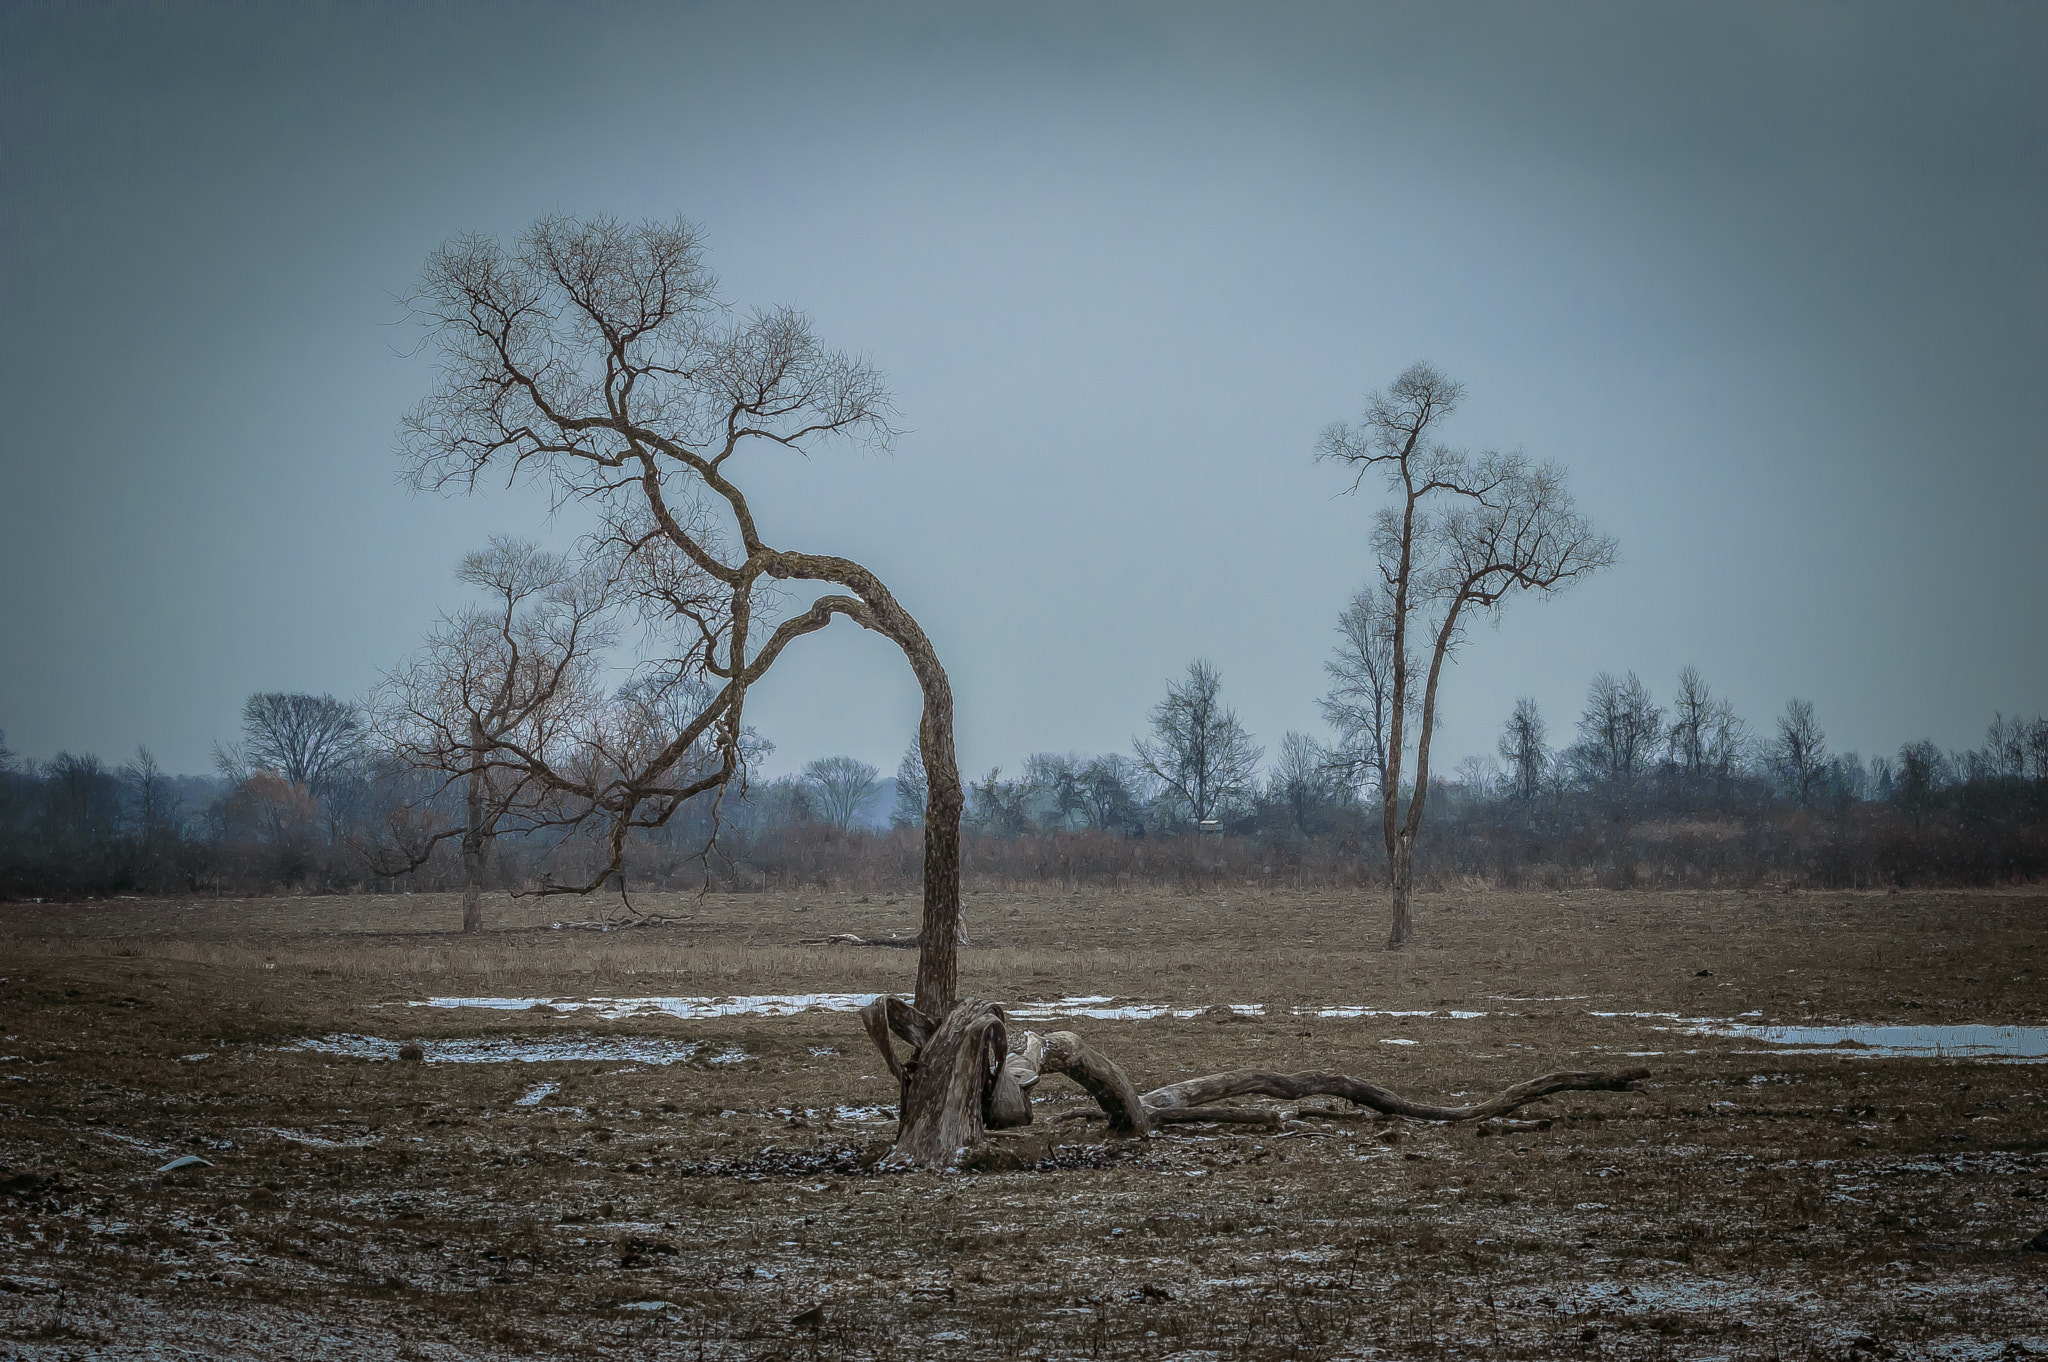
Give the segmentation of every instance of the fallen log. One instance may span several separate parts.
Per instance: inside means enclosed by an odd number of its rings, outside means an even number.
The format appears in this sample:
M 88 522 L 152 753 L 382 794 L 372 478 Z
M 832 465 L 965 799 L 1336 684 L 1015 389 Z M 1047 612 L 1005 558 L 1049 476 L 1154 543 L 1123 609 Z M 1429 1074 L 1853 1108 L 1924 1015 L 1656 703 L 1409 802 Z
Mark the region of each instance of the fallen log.
M 1066 1074 L 1091 1094 L 1106 1114 L 1113 1132 L 1141 1136 L 1150 1135 L 1153 1124 L 1149 1109 L 1121 1067 L 1086 1044 L 1072 1031 L 1059 1031 L 1044 1036 L 1040 1071 Z
M 1188 1079 L 1140 1093 L 1122 1068 L 1071 1031 L 1027 1032 L 1012 1046 L 1003 1009 L 994 1002 L 966 999 L 936 1022 L 899 998 L 881 997 L 859 1010 L 863 1025 L 899 1085 L 897 1142 L 879 1166 L 886 1169 L 948 1169 L 962 1167 L 989 1131 L 1028 1125 L 1032 1120 L 1030 1092 L 1046 1074 L 1066 1074 L 1091 1095 L 1113 1133 L 1146 1138 L 1162 1124 L 1222 1123 L 1279 1126 L 1286 1118 L 1345 1119 L 1350 1113 L 1226 1105 L 1235 1098 L 1260 1097 L 1288 1102 L 1328 1095 L 1385 1115 L 1445 1123 L 1474 1122 L 1479 1136 L 1549 1128 L 1549 1121 L 1510 1119 L 1507 1114 L 1559 1091 L 1635 1091 L 1650 1070 L 1555 1072 L 1524 1081 L 1480 1101 L 1454 1106 L 1415 1101 L 1364 1079 L 1328 1071 L 1289 1073 L 1245 1069 Z M 911 1046 L 908 1058 L 898 1059 L 894 1038 Z M 1069 1113 L 1058 1120 L 1088 1119 L 1089 1113 Z
M 1180 1108 L 1148 1109 L 1149 1117 L 1156 1123 L 1179 1123 L 1254 1124 L 1277 1128 L 1290 1115 L 1276 1108 L 1198 1106 Z
M 1205 1106 L 1248 1095 L 1296 1101 L 1311 1096 L 1332 1095 L 1385 1114 L 1438 1122 L 1457 1122 L 1498 1117 L 1558 1091 L 1629 1091 L 1650 1073 L 1645 1067 L 1609 1073 L 1560 1071 L 1528 1080 L 1480 1102 L 1457 1107 L 1416 1102 L 1368 1081 L 1325 1070 L 1290 1074 L 1256 1070 L 1241 1070 L 1189 1079 L 1144 1093 L 1144 1106 L 1154 1111 Z
M 866 939 L 850 932 L 826 936 L 800 938 L 797 944 L 812 945 L 841 945 L 889 949 L 914 949 L 920 944 L 917 937 L 901 937 Z

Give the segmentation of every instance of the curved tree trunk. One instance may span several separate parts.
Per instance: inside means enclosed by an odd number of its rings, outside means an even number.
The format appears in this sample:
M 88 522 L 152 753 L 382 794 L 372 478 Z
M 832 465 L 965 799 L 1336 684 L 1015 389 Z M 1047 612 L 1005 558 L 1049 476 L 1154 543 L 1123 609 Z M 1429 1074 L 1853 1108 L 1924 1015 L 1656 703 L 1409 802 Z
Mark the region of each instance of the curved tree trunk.
M 765 567 L 770 576 L 835 582 L 853 591 L 866 610 L 849 613 L 858 623 L 893 640 L 903 652 L 920 685 L 924 703 L 919 726 L 920 750 L 925 764 L 927 785 L 923 875 L 923 914 L 914 1006 L 927 1018 L 942 1019 L 953 1009 L 958 989 L 957 947 L 960 930 L 960 822 L 966 800 L 955 753 L 953 699 L 948 677 L 927 634 L 874 573 L 848 558 L 784 552 L 775 554 Z

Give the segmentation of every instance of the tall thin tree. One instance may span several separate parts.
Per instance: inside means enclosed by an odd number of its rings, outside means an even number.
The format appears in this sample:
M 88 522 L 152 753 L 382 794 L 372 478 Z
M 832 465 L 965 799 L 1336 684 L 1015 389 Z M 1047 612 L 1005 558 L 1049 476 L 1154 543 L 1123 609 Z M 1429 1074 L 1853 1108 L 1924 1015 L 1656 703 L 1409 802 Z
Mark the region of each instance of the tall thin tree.
M 1594 532 L 1575 507 L 1559 467 L 1511 454 L 1461 452 L 1435 441 L 1435 432 L 1461 400 L 1464 388 L 1424 362 L 1407 368 L 1387 390 L 1372 394 L 1360 424 L 1337 423 L 1324 430 L 1317 456 L 1354 469 L 1353 490 L 1375 475 L 1392 498 L 1376 516 L 1369 544 L 1387 600 L 1392 675 L 1382 813 L 1392 901 L 1389 947 L 1412 940 L 1413 852 L 1428 794 L 1430 744 L 1442 671 L 1473 613 L 1495 611 L 1515 591 L 1553 593 L 1616 560 L 1615 541 Z M 1412 635 L 1429 662 L 1420 687 L 1412 784 L 1403 796 L 1407 718 L 1416 683 L 1409 653 Z

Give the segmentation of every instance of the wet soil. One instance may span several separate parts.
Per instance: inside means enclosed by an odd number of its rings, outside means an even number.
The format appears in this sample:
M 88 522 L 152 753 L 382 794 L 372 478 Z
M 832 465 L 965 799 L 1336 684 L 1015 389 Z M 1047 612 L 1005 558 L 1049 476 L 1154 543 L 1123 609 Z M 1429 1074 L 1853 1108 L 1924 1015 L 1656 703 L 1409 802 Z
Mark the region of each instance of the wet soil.
M 1443 894 L 1421 900 L 1417 949 L 1382 952 L 1383 902 L 1252 890 L 1193 894 L 975 894 L 962 991 L 1017 1002 L 1084 1033 L 1146 1086 L 1231 1067 L 1336 1068 L 1438 1101 L 1488 1092 L 1550 1069 L 1652 1067 L 1643 1092 L 1553 1097 L 1549 1131 L 1492 1136 L 1300 1104 L 1282 1128 L 1180 1126 L 1146 1143 L 1110 1139 L 1076 1087 L 1048 1078 L 1002 1173 L 875 1175 L 896 1094 L 849 1012 L 573 1007 L 588 1000 L 907 990 L 910 953 L 797 945 L 800 937 L 907 927 L 915 905 L 859 893 L 635 901 L 681 920 L 649 929 L 555 929 L 562 904 L 493 900 L 491 933 L 462 939 L 454 899 L 426 896 L 0 906 L 0 1357 L 1038 1357 L 2017 1357 L 2048 1352 L 2048 1254 L 2021 1247 L 2048 1227 L 2048 1067 L 1989 1058 L 1786 1044 L 1687 1024 L 2043 1026 L 2048 896 L 2036 894 Z M 518 1009 L 419 1005 L 455 996 L 552 1000 Z

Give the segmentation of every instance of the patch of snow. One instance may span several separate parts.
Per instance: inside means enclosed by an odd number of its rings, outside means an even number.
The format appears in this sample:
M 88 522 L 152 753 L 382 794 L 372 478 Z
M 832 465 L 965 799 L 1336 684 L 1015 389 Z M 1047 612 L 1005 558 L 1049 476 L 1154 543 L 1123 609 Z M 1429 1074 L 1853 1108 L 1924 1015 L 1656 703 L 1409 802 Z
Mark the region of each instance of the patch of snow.
M 692 1042 L 622 1037 L 588 1037 L 558 1036 L 545 1038 L 498 1037 L 420 1042 L 426 1063 L 585 1062 L 620 1061 L 652 1065 L 676 1064 L 691 1059 L 700 1047 Z M 332 1035 L 305 1039 L 285 1048 L 380 1060 L 396 1060 L 402 1041 L 359 1035 Z
M 369 1147 L 379 1142 L 374 1136 L 366 1136 L 344 1139 L 335 1139 L 310 1134 L 293 1129 L 278 1127 L 259 1127 L 255 1128 L 294 1142 L 312 1147 L 333 1149 Z

